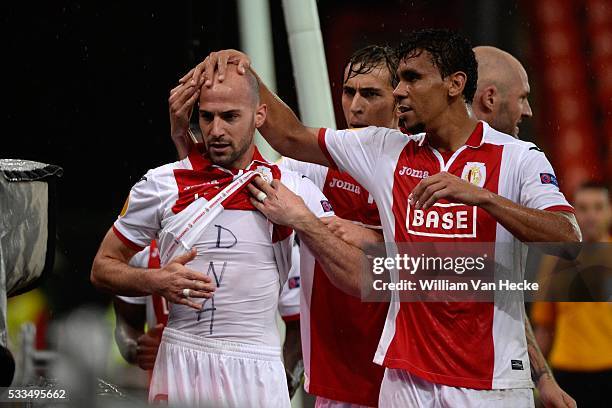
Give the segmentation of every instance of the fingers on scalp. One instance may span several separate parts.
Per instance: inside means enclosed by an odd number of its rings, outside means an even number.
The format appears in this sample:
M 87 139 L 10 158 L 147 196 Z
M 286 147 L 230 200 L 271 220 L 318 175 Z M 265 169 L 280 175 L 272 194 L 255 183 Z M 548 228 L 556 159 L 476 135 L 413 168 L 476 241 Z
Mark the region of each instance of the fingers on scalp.
M 179 82 L 184 81 L 188 79 L 192 76 L 195 70 L 195 68 L 192 68 L 184 75 L 180 78 Z
M 200 92 L 198 91 L 197 91 L 193 93 L 189 99 L 190 102 L 193 102 L 199 98 L 199 96 Z
M 192 96 L 196 89 L 196 88 L 190 85 L 190 86 L 186 87 L 182 90 L 176 92 L 173 96 L 176 103 L 181 105 L 181 106 Z
M 181 95 L 180 100 L 182 106 L 188 105 L 189 102 L 199 96 L 199 92 L 194 88 L 186 92 Z
M 183 85 L 182 83 L 178 83 L 180 84 L 170 90 L 170 96 L 171 96 L 183 87 Z
M 218 58 L 218 66 L 219 70 L 224 72 L 227 64 L 228 64 L 229 60 L 228 56 L 221 54 Z

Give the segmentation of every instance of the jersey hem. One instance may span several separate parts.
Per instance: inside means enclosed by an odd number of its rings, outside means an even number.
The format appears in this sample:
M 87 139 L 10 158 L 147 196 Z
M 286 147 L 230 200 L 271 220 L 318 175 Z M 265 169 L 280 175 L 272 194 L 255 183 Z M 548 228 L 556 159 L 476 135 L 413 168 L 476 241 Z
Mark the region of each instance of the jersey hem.
M 413 366 L 404 360 L 386 358 L 384 365 L 388 368 L 405 370 L 421 378 L 434 383 L 449 386 L 485 390 L 492 390 L 492 379 L 476 379 L 452 377 L 447 375 L 433 373 L 422 370 Z
M 439 374 L 431 373 L 414 367 L 404 360 L 396 359 L 385 359 L 385 367 L 392 369 L 399 369 L 408 371 L 410 373 L 433 383 L 450 386 L 480 390 L 515 389 L 534 388 L 533 382 L 528 379 L 521 380 L 503 379 L 494 380 L 488 379 L 478 379 L 460 378 Z

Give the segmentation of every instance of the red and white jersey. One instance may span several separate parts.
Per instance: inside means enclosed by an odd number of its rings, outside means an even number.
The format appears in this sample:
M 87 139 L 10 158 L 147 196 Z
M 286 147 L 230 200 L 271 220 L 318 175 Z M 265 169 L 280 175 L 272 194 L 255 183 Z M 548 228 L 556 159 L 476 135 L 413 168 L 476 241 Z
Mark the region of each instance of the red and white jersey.
M 279 346 L 279 336 L 276 321 L 279 294 L 290 267 L 293 231 L 289 228 L 274 225 L 251 205 L 249 192 L 244 188 L 231 197 L 222 211 L 196 242 L 197 256 L 185 266 L 209 275 L 218 286 L 212 299 L 196 299 L 204 304 L 200 311 L 178 304 L 171 304 L 167 327 L 206 338 L 270 346 Z M 113 231 L 127 245 L 135 249 L 140 249 L 156 238 L 161 230 L 194 201 L 204 199 L 205 203 L 213 199 L 218 192 L 242 174 L 244 170 L 229 170 L 214 165 L 194 149 L 186 159 L 150 170 L 132 189 L 121 216 L 113 225 Z M 318 217 L 330 215 L 328 202 L 320 191 L 308 180 L 295 173 L 283 170 L 265 161 L 256 150 L 253 162 L 245 170 L 256 170 L 282 182 L 292 191 L 302 197 L 309 209 Z M 304 245 L 303 257 L 312 256 Z
M 552 167 L 542 152 L 534 145 L 496 131 L 480 121 L 466 144 L 452 154 L 445 155 L 432 148 L 425 134 L 408 136 L 396 130 L 372 127 L 342 131 L 321 129 L 319 136 L 320 147 L 331 163 L 350 174 L 371 192 L 378 205 L 386 242 L 507 242 L 515 245 L 504 245 L 507 251 L 495 250 L 495 260 L 520 276 L 520 243 L 490 215 L 482 209 L 455 203 L 441 203 L 420 214 L 409 207 L 408 196 L 421 179 L 444 170 L 527 207 L 542 210 L 574 211 L 558 188 Z M 501 300 L 489 303 L 455 302 L 424 303 L 420 302 L 400 303 L 395 291 L 374 361 L 390 368 L 404 369 L 431 382 L 453 386 L 478 389 L 523 388 L 532 386 L 524 330 L 524 310 L 522 293 L 515 291 Z M 431 219 L 452 221 L 452 225 L 435 221 L 426 225 L 420 222 L 430 212 L 438 212 Z M 392 278 L 397 278 L 397 270 L 392 270 Z
M 305 386 L 309 393 L 332 400 L 367 406 L 377 406 L 384 368 L 372 362 L 384 324 L 388 308 L 388 303 L 363 303 L 360 298 L 348 295 L 331 283 L 319 264 L 315 263 L 311 269 L 302 269 L 301 274 L 305 289 L 302 294 L 301 330 L 306 379 Z M 308 177 L 321 189 L 332 205 L 337 216 L 371 228 L 380 229 L 380 219 L 376 205 L 370 193 L 347 173 L 314 164 L 284 158 L 280 165 Z

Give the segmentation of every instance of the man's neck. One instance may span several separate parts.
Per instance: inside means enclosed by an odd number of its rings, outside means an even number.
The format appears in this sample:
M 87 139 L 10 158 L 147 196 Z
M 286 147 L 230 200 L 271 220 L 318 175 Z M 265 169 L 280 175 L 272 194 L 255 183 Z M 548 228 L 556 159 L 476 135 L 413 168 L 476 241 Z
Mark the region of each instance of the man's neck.
M 431 123 L 426 130 L 429 140 L 430 145 L 440 151 L 455 151 L 465 144 L 468 139 L 477 125 L 478 121 L 471 111 L 463 101 L 458 101 L 453 104 L 448 109 Z

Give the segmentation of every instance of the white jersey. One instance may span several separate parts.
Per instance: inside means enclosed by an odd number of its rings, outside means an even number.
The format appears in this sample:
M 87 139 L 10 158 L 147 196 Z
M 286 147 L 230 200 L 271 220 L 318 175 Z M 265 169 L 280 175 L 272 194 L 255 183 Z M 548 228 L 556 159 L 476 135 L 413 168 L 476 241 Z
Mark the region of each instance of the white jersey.
M 552 168 L 545 156 L 535 145 L 496 131 L 481 121 L 465 144 L 448 158 L 429 145 L 425 134 L 406 137 L 401 131 L 373 127 L 341 131 L 330 130 L 320 133 L 319 144 L 331 163 L 350 174 L 372 194 L 379 208 L 385 239 L 388 243 L 415 242 L 505 242 L 504 251 L 495 249 L 495 260 L 520 276 L 520 243 L 484 209 L 456 203 L 440 203 L 425 211 L 413 209 L 408 202 L 408 195 L 422 179 L 439 172 L 446 171 L 529 208 L 554 211 L 574 211 L 560 191 Z M 524 388 L 532 386 L 524 330 L 524 309 L 522 293 L 515 291 L 494 302 L 439 302 L 435 303 L 411 302 L 400 303 L 395 292 L 375 358 L 376 362 L 390 368 L 403 369 L 429 381 L 450 386 L 481 389 Z M 397 271 L 392 270 L 392 277 L 397 279 Z
M 198 254 L 187 266 L 210 276 L 217 286 L 213 299 L 201 300 L 203 306 L 201 312 L 179 304 L 171 304 L 168 327 L 198 336 L 246 344 L 279 346 L 279 338 L 275 317 L 281 287 L 285 284 L 287 274 L 280 274 L 279 268 L 290 269 L 292 244 L 284 245 L 284 252 L 275 251 L 277 244 L 285 244 L 293 234 L 291 229 L 274 225 L 251 206 L 247 190 L 242 190 L 204 232 L 195 246 Z M 115 234 L 127 245 L 135 249 L 146 246 L 172 218 L 200 196 L 210 201 L 221 188 L 243 171 L 232 172 L 213 165 L 196 152 L 190 154 L 186 159 L 151 170 L 133 187 L 123 212 L 112 228 Z M 309 209 L 319 217 L 329 215 L 325 197 L 310 181 L 292 172 L 284 171 L 264 161 L 256 151 L 255 159 L 248 168 L 262 168 L 303 198 Z M 303 251 L 306 257 L 312 256 L 305 247 Z

